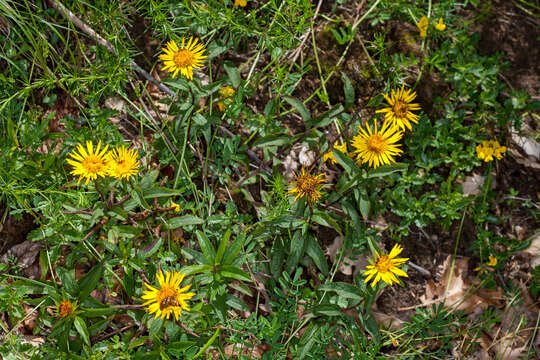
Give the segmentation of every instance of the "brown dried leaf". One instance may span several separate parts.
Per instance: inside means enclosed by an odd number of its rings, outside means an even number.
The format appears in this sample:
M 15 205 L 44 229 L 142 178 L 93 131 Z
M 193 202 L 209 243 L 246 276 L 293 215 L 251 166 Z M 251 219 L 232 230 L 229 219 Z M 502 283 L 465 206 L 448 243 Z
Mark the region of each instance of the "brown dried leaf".
M 540 232 L 536 234 L 535 234 L 533 239 L 529 248 L 524 251 L 532 256 L 531 263 L 531 267 L 533 268 L 540 265 Z
M 338 270 L 345 275 L 356 275 L 360 271 L 366 267 L 369 263 L 365 256 L 352 256 L 351 252 L 347 250 L 345 256 Z M 336 255 L 339 249 L 343 248 L 343 240 L 344 240 L 342 236 L 337 236 L 334 240 L 326 249 L 326 253 L 330 258 L 332 262 L 336 261 Z
M 468 258 L 456 259 L 452 274 L 452 256 L 449 255 L 443 265 L 443 272 L 440 283 L 429 281 L 426 287 L 426 291 L 424 295 L 419 298 L 424 305 L 438 304 L 442 302 L 447 306 L 460 310 L 464 310 L 468 313 L 478 309 L 484 309 L 491 305 L 501 307 L 500 301 L 502 298 L 502 290 L 498 289 L 495 291 L 487 289 L 480 289 L 472 294 L 472 282 L 468 277 Z
M 265 352 L 265 349 L 257 344 L 256 344 L 251 348 L 243 344 L 230 344 L 224 347 L 224 352 L 227 357 L 240 358 L 242 354 L 242 356 L 247 356 L 252 359 L 260 359 Z

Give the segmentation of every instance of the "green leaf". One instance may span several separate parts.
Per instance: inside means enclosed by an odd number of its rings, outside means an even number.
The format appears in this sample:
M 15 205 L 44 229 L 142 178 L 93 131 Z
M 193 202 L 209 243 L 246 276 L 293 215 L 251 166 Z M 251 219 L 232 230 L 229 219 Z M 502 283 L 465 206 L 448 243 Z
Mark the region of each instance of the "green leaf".
M 249 274 L 247 273 L 235 266 L 229 265 L 223 265 L 219 267 L 219 272 L 222 276 L 238 280 L 251 282 L 252 280 Z
M 372 340 L 373 340 L 375 344 L 379 344 L 381 339 L 380 340 L 380 335 L 378 326 L 375 320 L 371 314 L 367 314 L 359 313 L 359 318 L 363 326 L 368 333 L 372 336 Z
M 203 224 L 204 220 L 196 216 L 190 215 L 185 215 L 183 216 L 175 217 L 165 221 L 165 228 L 169 230 L 178 228 L 182 226 L 196 225 Z
M 318 330 L 320 330 L 320 325 L 312 322 L 305 331 L 301 338 L 299 342 L 297 356 L 298 359 L 301 360 L 307 355 L 314 344 L 317 338 L 315 335 Z
M 141 179 L 139 185 L 141 189 L 147 189 L 151 187 L 155 182 L 157 178 L 159 175 L 159 171 L 157 170 L 153 170 L 149 172 Z
M 237 257 L 237 256 L 240 252 L 244 243 L 244 235 L 238 234 L 235 239 L 232 243 L 231 246 L 227 247 L 224 255 L 222 263 L 225 264 L 231 264 Z
M 248 306 L 240 299 L 232 295 L 228 294 L 227 293 L 227 297 L 226 304 L 235 309 L 241 311 L 248 311 L 250 310 Z
M 170 354 L 179 358 L 183 358 L 184 352 L 189 348 L 197 344 L 195 343 L 197 342 L 189 341 L 176 341 L 170 343 L 166 345 L 167 350 Z
M 135 188 L 130 192 L 131 196 L 139 206 L 143 207 L 144 209 L 149 210 L 150 208 L 150 206 L 144 198 L 144 196 L 140 188 Z
M 316 316 L 331 316 L 329 317 L 338 316 L 342 316 L 343 314 L 339 306 L 335 304 L 321 304 L 315 306 L 311 309 L 311 313 Z
M 270 145 L 277 146 L 286 145 L 290 143 L 292 141 L 290 137 L 281 135 L 268 135 L 255 141 L 253 145 L 256 147 L 265 146 L 272 146 Z
M 234 88 L 238 88 L 240 86 L 241 80 L 241 76 L 239 71 L 238 68 L 231 63 L 227 61 L 223 63 L 223 65 L 225 70 Z
M 367 221 L 368 219 L 369 214 L 371 205 L 370 200 L 365 189 L 363 189 L 359 191 L 359 197 L 358 202 L 359 208 L 363 218 Z
M 115 308 L 109 307 L 105 307 L 107 308 L 81 308 L 82 311 L 83 309 L 83 315 L 86 317 L 98 317 L 110 315 L 119 311 Z
M 77 316 L 76 316 L 73 323 L 77 331 L 80 335 L 84 342 L 88 345 L 90 345 L 90 339 L 86 324 L 82 318 Z
M 354 103 L 355 97 L 355 91 L 353 86 L 352 85 L 350 80 L 344 72 L 341 72 L 342 77 L 344 82 L 344 87 L 345 103 L 345 107 L 349 107 L 350 106 Z
M 154 187 L 156 188 L 151 188 L 143 190 L 143 195 L 145 199 L 150 199 L 162 197 L 169 197 L 179 195 L 183 193 L 183 189 L 172 189 L 161 187 Z
M 347 283 L 341 282 L 334 282 L 336 283 L 323 284 L 317 289 L 323 291 L 328 291 L 337 292 L 338 296 L 346 299 L 351 299 L 360 301 L 364 300 L 365 297 L 362 291 L 357 287 L 353 285 Z
M 205 258 L 209 264 L 215 264 L 215 260 L 214 262 L 216 256 L 215 249 L 206 235 L 202 232 L 198 230 L 196 232 L 196 236 L 198 240 L 202 252 Z
M 355 163 L 349 156 L 344 154 L 340 151 L 336 149 L 333 149 L 333 153 L 336 160 L 345 170 L 346 172 L 352 176 L 359 172 L 359 169 Z
M 102 275 L 104 267 L 101 262 L 95 266 L 83 277 L 79 281 L 79 286 L 80 290 L 79 297 L 79 302 L 83 302 L 96 287 Z
M 185 276 L 189 276 L 201 273 L 208 273 L 213 272 L 214 267 L 211 265 L 193 265 L 182 268 L 181 272 L 185 274 Z
M 309 112 L 303 103 L 297 99 L 287 96 L 286 95 L 283 99 L 296 109 L 300 114 L 304 121 L 307 122 L 311 119 L 311 116 Z
M 150 245 L 153 246 L 149 249 L 148 250 L 144 249 L 144 251 L 141 251 L 143 259 L 144 258 L 145 259 L 155 254 L 161 247 L 163 243 L 163 239 L 164 238 L 160 237 L 152 244 Z
M 284 249 L 281 242 L 281 238 L 274 241 L 272 246 L 271 257 L 270 269 L 275 279 L 279 278 L 282 272 L 281 270 L 282 266 L 283 258 L 284 260 L 285 254 Z
M 354 226 L 356 230 L 359 234 L 361 231 L 361 225 L 360 218 L 357 211 L 356 212 L 356 208 L 345 199 L 343 199 L 340 203 L 342 209 L 352 221 Z
M 222 261 L 225 251 L 226 250 L 229 243 L 230 235 L 231 235 L 231 231 L 230 229 L 225 232 L 225 233 L 222 238 L 217 251 L 215 259 L 215 264 L 220 264 Z
M 375 169 L 370 169 L 367 174 L 367 178 L 371 178 L 384 177 L 398 171 L 405 171 L 408 167 L 408 165 L 404 163 L 395 163 L 397 164 L 388 165 L 384 165 L 379 167 Z
M 313 236 L 309 236 L 306 243 L 306 252 L 313 260 L 318 269 L 322 272 L 322 274 L 326 276 L 328 273 L 328 267 L 326 259 L 324 253 L 319 245 Z
M 331 228 L 335 230 L 339 233 L 342 234 L 341 228 L 340 227 L 338 223 L 326 212 L 325 212 L 319 210 L 315 210 L 311 220 L 321 225 Z
M 305 239 L 302 235 L 301 231 L 296 231 L 291 239 L 289 255 L 286 265 L 286 270 L 290 275 L 296 267 L 300 259 L 304 252 L 305 244 Z
M 79 292 L 79 287 L 75 280 L 74 270 L 69 270 L 69 271 L 62 267 L 57 267 L 56 272 L 61 282 L 63 287 L 69 295 L 76 297 Z

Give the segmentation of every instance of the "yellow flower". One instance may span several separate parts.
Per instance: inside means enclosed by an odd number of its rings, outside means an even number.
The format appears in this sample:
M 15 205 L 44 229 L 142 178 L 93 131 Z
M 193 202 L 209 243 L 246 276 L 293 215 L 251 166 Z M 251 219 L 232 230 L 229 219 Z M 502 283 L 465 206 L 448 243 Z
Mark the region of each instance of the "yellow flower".
M 128 179 L 132 176 L 137 174 L 139 166 L 139 161 L 137 160 L 138 154 L 137 150 L 132 149 L 128 149 L 124 146 L 115 149 L 110 152 L 110 161 L 108 165 L 108 174 L 113 177 L 119 179 Z
M 474 271 L 478 271 L 481 273 L 487 274 L 489 272 L 494 270 L 493 267 L 495 267 L 497 265 L 498 261 L 496 257 L 489 255 L 488 258 L 489 261 L 486 263 L 482 264 L 478 267 L 475 268 Z
M 439 20 L 437 24 L 435 25 L 435 29 L 439 31 L 444 31 L 446 29 L 446 25 L 443 23 L 443 19 L 441 18 L 439 18 Z
M 376 252 L 375 258 L 370 260 L 371 265 L 366 266 L 366 270 L 363 274 L 367 277 L 364 282 L 367 283 L 374 277 L 372 284 L 373 288 L 382 279 L 387 284 L 392 286 L 393 282 L 400 283 L 396 276 L 408 277 L 408 275 L 398 267 L 405 263 L 409 258 L 395 258 L 404 250 L 396 243 L 389 254 L 381 253 L 380 254 Z
M 166 70 L 173 73 L 172 77 L 174 78 L 179 72 L 187 78 L 191 80 L 193 79 L 193 70 L 202 67 L 203 61 L 207 56 L 202 55 L 205 50 L 203 44 L 198 42 L 197 38 L 190 37 L 190 38 L 186 45 L 183 37 L 180 49 L 173 40 L 167 43 L 167 47 L 162 49 L 166 53 L 159 56 L 159 57 L 164 63 L 162 70 Z
M 418 29 L 419 28 L 421 37 L 426 37 L 427 33 L 428 25 L 428 18 L 425 16 L 423 16 L 417 24 Z
M 66 300 L 64 300 L 59 304 L 57 308 L 58 316 L 62 317 L 66 317 L 70 315 L 74 310 L 74 306 L 73 305 L 70 301 Z
M 181 209 L 180 205 L 176 204 L 177 203 L 172 202 L 171 207 L 173 207 L 175 212 L 180 212 L 181 210 Z
M 192 298 L 196 294 L 191 292 L 187 293 L 191 286 L 190 284 L 182 288 L 178 288 L 186 275 L 175 271 L 164 273 L 160 270 L 156 275 L 159 285 L 159 289 L 145 283 L 145 286 L 149 289 L 143 291 L 142 299 L 147 300 L 143 304 L 147 309 L 150 314 L 155 313 L 155 318 L 169 319 L 171 312 L 177 321 L 182 314 L 182 310 L 191 311 L 186 301 Z
M 228 86 L 227 86 L 220 88 L 220 90 L 218 92 L 221 97 L 225 99 L 232 97 L 235 93 L 235 91 L 232 87 Z
M 353 139 L 352 146 L 357 149 L 353 152 L 357 154 L 357 161 L 363 164 L 368 162 L 370 167 L 376 168 L 381 165 L 394 163 L 395 161 L 393 157 L 399 155 L 402 151 L 397 143 L 403 135 L 403 131 L 401 131 L 396 127 L 391 125 L 387 122 L 385 122 L 379 132 L 375 123 L 373 133 L 368 123 L 366 126 L 367 131 L 360 126 L 360 132 Z
M 107 144 L 100 152 L 101 144 L 100 140 L 95 150 L 91 141 L 86 141 L 86 150 L 82 144 L 78 144 L 76 149 L 72 151 L 70 155 L 73 159 L 67 159 L 68 163 L 74 167 L 70 174 L 79 176 L 78 184 L 84 178 L 86 178 L 85 186 L 91 180 L 95 180 L 98 176 L 105 177 L 107 174 L 107 167 L 109 160 L 109 154 L 106 153 L 108 146 Z
M 320 190 L 323 185 L 326 181 L 323 177 L 327 174 L 324 173 L 314 176 L 308 173 L 306 173 L 304 168 L 302 168 L 302 172 L 296 176 L 295 183 L 294 187 L 287 192 L 290 194 L 295 195 L 295 202 L 301 197 L 305 198 L 310 206 L 316 201 L 317 201 L 322 197 Z
M 414 123 L 418 123 L 418 116 L 410 111 L 420 110 L 420 105 L 416 103 L 411 103 L 416 97 L 416 93 L 410 89 L 404 91 L 404 84 L 401 89 L 392 89 L 390 96 L 387 94 L 382 94 L 389 104 L 389 107 L 378 110 L 375 113 L 385 113 L 385 122 L 390 122 L 394 125 L 398 126 L 403 130 L 407 128 L 412 131 L 411 121 Z
M 498 160 L 502 159 L 503 153 L 508 149 L 504 146 L 501 146 L 498 141 L 494 140 L 490 140 L 488 141 L 484 141 L 476 147 L 477 157 L 487 162 L 493 161 L 494 155 Z
M 247 0 L 235 0 L 234 6 L 236 6 L 245 7 L 247 4 Z
M 323 156 L 323 161 L 325 161 L 330 160 L 332 164 L 336 164 L 337 162 L 334 155 L 334 152 L 329 150 Z M 337 141 L 335 141 L 333 148 L 338 150 L 344 154 L 347 154 L 347 144 L 345 143 L 340 144 L 339 146 Z

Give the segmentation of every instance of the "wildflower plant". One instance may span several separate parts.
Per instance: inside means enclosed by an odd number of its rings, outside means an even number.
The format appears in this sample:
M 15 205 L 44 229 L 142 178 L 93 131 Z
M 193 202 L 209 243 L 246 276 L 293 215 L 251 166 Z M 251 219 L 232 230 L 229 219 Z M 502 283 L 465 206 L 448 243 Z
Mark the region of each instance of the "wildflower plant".
M 489 23 L 479 24 L 481 35 L 473 34 L 468 19 L 486 19 L 499 10 L 450 0 L 435 2 L 376 0 L 358 9 L 355 2 L 341 1 L 335 6 L 309 1 L 248 2 L 244 0 L 175 2 L 136 0 L 129 9 L 98 1 L 83 9 L 74 2 L 56 1 L 21 6 L 0 2 L 0 338 L 0 354 L 7 358 L 215 358 L 371 359 L 500 357 L 501 338 L 511 347 L 509 334 L 492 336 L 508 313 L 520 313 L 519 305 L 538 295 L 540 273 L 522 255 L 534 234 L 537 209 L 531 169 L 519 158 L 510 131 L 529 131 L 539 105 L 502 70 L 513 72 L 485 35 Z M 448 255 L 469 261 L 475 280 L 466 293 L 476 297 L 502 286 L 494 301 L 471 312 L 420 301 L 428 286 L 446 281 L 436 274 Z M 535 314 L 526 314 L 517 324 L 523 357 L 534 357 Z M 522 21 L 533 8 L 525 1 L 515 8 Z M 479 192 L 468 189 L 469 178 L 484 180 Z M 529 281 L 517 288 L 514 274 Z M 519 41 L 520 49 L 530 50 L 529 41 Z M 28 344 L 29 334 L 43 345 Z M 506 259 L 515 259 L 509 272 Z M 518 23 L 528 27 L 536 19 Z

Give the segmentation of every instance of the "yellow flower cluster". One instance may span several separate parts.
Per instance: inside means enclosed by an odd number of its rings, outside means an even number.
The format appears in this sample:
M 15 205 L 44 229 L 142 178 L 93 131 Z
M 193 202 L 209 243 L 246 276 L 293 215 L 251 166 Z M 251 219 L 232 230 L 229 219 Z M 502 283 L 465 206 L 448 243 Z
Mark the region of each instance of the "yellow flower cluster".
M 129 149 L 124 146 L 118 147 L 108 152 L 108 144 L 101 149 L 101 140 L 94 148 L 92 141 L 87 141 L 85 146 L 79 143 L 70 155 L 71 159 L 67 158 L 67 162 L 73 167 L 71 174 L 79 177 L 78 184 L 84 177 L 86 186 L 90 180 L 95 180 L 99 177 L 103 177 L 110 176 L 119 179 L 128 179 L 132 176 L 137 174 L 139 170 L 138 152 L 134 149 Z
M 425 16 L 424 16 L 418 21 L 417 26 L 420 32 L 420 36 L 422 37 L 426 37 L 429 24 L 429 19 Z M 446 25 L 444 23 L 442 18 L 439 18 L 438 23 L 434 24 L 435 29 L 439 31 L 443 31 L 446 29 Z
M 493 157 L 497 158 L 498 160 L 502 159 L 503 154 L 508 149 L 504 146 L 501 146 L 498 141 L 494 140 L 490 140 L 488 141 L 484 141 L 476 147 L 477 157 L 487 162 L 493 161 Z
M 235 91 L 232 87 L 228 86 L 223 86 L 218 92 L 220 96 L 221 100 L 217 103 L 218 109 L 221 111 L 225 111 L 226 107 L 227 107 L 226 102 L 230 102 L 232 97 L 235 93 Z
M 347 151 L 347 143 L 343 143 L 339 145 L 335 143 L 333 148 L 338 150 L 345 154 L 355 155 L 358 163 L 362 164 L 367 163 L 371 167 L 376 168 L 382 165 L 394 163 L 395 161 L 394 157 L 400 155 L 402 152 L 398 143 L 407 129 L 412 130 L 411 123 L 418 123 L 419 116 L 413 112 L 421 109 L 420 105 L 413 102 L 416 97 L 416 93 L 410 89 L 405 90 L 404 85 L 399 89 L 393 89 L 390 94 L 382 94 L 388 103 L 388 106 L 375 112 L 385 114 L 385 120 L 380 130 L 375 122 L 371 128 L 368 123 L 365 127 L 360 126 L 359 132 L 352 140 L 351 145 L 355 150 L 350 154 Z M 331 160 L 332 165 L 336 163 L 333 151 L 329 151 L 323 155 L 323 161 Z

